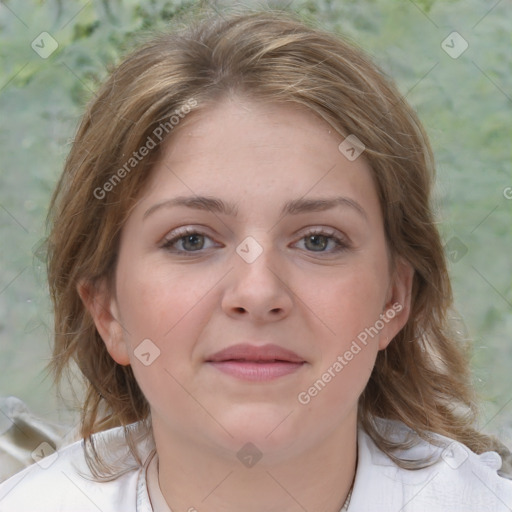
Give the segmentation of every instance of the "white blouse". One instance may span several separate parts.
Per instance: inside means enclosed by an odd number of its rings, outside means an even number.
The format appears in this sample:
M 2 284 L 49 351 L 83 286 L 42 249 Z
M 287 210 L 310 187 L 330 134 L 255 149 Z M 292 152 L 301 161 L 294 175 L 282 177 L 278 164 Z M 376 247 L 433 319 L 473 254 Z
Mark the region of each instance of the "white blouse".
M 464 445 L 439 435 L 434 436 L 444 445 L 440 447 L 421 441 L 413 447 L 398 454 L 401 458 L 416 459 L 431 455 L 438 460 L 427 468 L 416 470 L 403 470 L 377 447 L 361 428 L 358 432 L 358 464 L 348 512 L 512 512 L 512 481 L 499 476 L 497 472 L 501 466 L 501 458 L 496 452 L 488 452 L 477 455 Z M 0 512 L 153 512 L 171 512 L 161 492 L 158 482 L 158 459 L 151 440 L 137 444 L 145 465 L 138 467 L 131 458 L 131 467 L 112 481 L 98 482 L 94 480 L 84 459 L 82 442 L 73 443 L 15 475 L 0 485 Z M 104 443 L 102 450 L 107 448 L 117 462 L 128 453 L 121 427 L 94 435 L 97 449 Z M 391 437 L 402 438 L 413 433 L 401 423 L 379 419 L 381 425 Z M 137 430 L 137 423 L 129 427 Z

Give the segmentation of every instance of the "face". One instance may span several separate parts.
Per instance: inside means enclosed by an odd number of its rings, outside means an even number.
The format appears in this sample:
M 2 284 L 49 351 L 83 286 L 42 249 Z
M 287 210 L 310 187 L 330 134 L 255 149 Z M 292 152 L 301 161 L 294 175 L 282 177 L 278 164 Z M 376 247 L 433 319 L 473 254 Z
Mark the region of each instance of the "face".
M 249 439 L 266 452 L 288 453 L 306 448 L 356 422 L 357 400 L 369 378 L 378 350 L 383 349 L 406 322 L 412 270 L 405 264 L 398 264 L 392 276 L 379 201 L 364 154 L 350 162 L 338 148 L 343 139 L 322 120 L 300 107 L 262 104 L 242 98 L 230 98 L 191 116 L 169 141 L 145 191 L 123 227 L 117 268 L 115 293 L 99 292 L 91 313 L 112 357 L 120 364 L 130 364 L 151 408 L 154 428 L 178 439 L 192 440 L 218 450 L 237 449 Z

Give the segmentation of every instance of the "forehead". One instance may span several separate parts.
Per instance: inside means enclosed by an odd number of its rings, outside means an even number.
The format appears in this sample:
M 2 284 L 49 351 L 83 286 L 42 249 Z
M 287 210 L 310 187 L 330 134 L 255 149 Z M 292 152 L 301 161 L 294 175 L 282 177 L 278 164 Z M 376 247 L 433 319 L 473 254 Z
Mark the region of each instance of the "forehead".
M 191 114 L 164 144 L 160 160 L 153 169 L 147 191 L 140 201 L 145 204 L 166 199 L 171 195 L 192 195 L 221 197 L 234 204 L 242 215 L 247 211 L 269 206 L 271 202 L 281 203 L 291 199 L 342 194 L 366 203 L 365 209 L 380 210 L 370 168 L 363 156 L 351 161 L 338 149 L 344 139 L 325 121 L 301 105 L 264 103 L 233 96 Z

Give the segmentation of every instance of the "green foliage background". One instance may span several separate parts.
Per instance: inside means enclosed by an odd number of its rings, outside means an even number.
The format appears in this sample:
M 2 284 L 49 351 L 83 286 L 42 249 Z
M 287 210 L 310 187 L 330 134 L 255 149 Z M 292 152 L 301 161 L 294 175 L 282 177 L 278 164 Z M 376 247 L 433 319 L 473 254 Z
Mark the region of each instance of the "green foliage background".
M 450 266 L 459 312 L 474 343 L 473 365 L 475 381 L 484 401 L 482 424 L 487 430 L 501 435 L 512 447 L 512 342 L 512 282 L 511 237 L 512 201 L 504 196 L 504 189 L 512 186 L 511 157 L 512 57 L 510 53 L 512 8 L 507 0 L 294 0 L 289 7 L 325 28 L 339 32 L 370 53 L 376 62 L 396 81 L 405 98 L 416 108 L 431 138 L 438 165 L 437 203 L 440 229 L 446 242 L 456 237 L 467 247 L 467 254 Z M 44 221 L 49 200 L 85 104 L 113 65 L 149 31 L 166 28 L 177 13 L 209 7 L 229 11 L 234 3 L 150 0 L 30 1 L 5 1 L 0 4 L 0 328 L 0 395 L 15 395 L 25 400 L 36 413 L 51 420 L 72 421 L 72 417 L 57 401 L 44 368 L 50 353 L 52 323 L 42 260 L 38 256 L 38 246 L 45 234 Z M 42 59 L 31 49 L 31 43 L 43 30 L 51 34 L 60 46 L 48 59 Z M 441 43 L 454 29 L 466 39 L 470 47 L 456 60 L 442 50 Z M 284 7 L 283 3 L 273 2 L 271 6 Z

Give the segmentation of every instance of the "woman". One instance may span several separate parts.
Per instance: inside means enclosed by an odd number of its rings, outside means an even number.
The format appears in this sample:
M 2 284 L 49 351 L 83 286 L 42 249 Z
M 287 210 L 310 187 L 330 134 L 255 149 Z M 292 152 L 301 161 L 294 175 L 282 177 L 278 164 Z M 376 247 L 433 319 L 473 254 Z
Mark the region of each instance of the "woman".
M 467 359 L 446 317 L 453 300 L 441 243 L 429 204 L 434 171 L 431 150 L 419 120 L 394 87 L 362 53 L 336 37 L 306 26 L 289 15 L 269 12 L 237 15 L 195 22 L 181 32 L 158 37 L 130 56 L 114 72 L 87 109 L 52 202 L 48 257 L 49 282 L 55 308 L 56 334 L 53 366 L 58 377 L 74 360 L 87 380 L 80 435 L 85 439 L 45 458 L 0 486 L 1 510 L 314 511 L 504 511 L 512 508 L 512 483 L 497 474 L 501 464 L 497 443 L 473 428 L 475 412 Z

